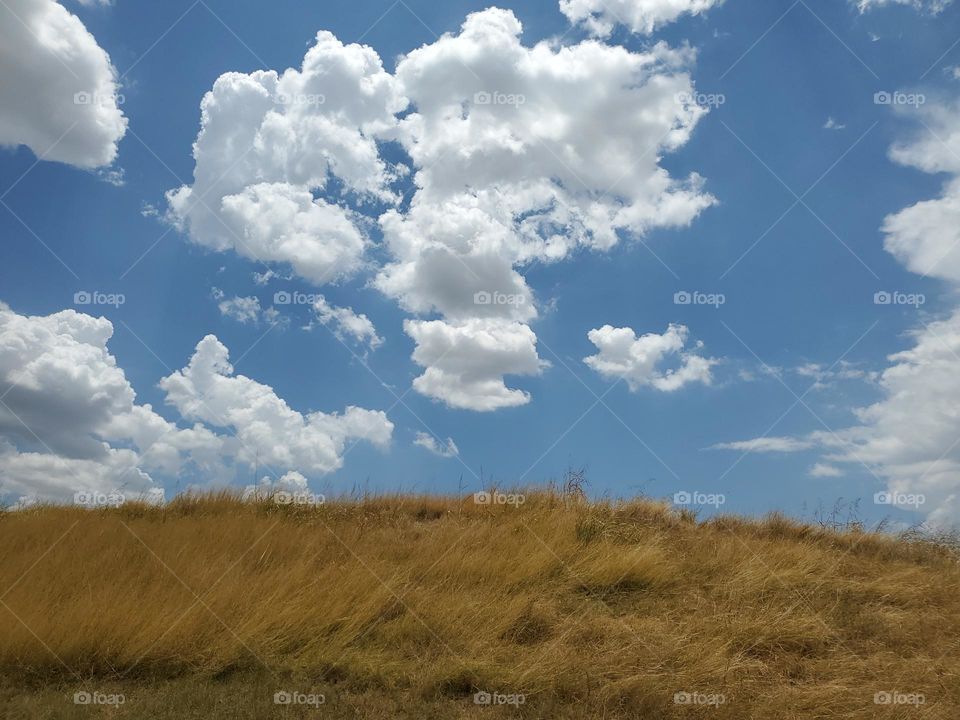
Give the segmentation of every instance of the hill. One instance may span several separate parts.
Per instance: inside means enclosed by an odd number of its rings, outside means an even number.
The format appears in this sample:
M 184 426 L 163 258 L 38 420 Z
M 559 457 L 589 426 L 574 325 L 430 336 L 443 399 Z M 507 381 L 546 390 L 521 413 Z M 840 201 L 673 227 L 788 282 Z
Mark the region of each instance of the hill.
M 403 496 L 332 500 L 319 505 L 242 500 L 234 495 L 181 496 L 161 508 L 137 503 L 94 510 L 46 505 L 0 515 L 0 715 L 6 718 L 396 718 L 951 718 L 960 717 L 960 570 L 953 548 L 921 539 L 801 524 L 776 515 L 761 520 L 721 517 L 704 521 L 655 501 L 595 502 L 576 496 L 541 491 L 482 504 L 462 498 Z

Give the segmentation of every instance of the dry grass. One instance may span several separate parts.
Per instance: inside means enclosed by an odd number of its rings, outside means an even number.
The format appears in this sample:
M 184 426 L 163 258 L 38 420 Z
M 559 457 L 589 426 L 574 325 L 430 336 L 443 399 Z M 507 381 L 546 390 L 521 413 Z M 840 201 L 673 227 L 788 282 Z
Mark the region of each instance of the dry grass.
M 960 718 L 960 567 L 953 551 L 943 545 L 854 531 L 837 532 L 799 524 L 776 515 L 758 522 L 728 517 L 703 522 L 655 502 L 594 503 L 541 491 L 519 506 L 477 506 L 469 499 L 412 496 L 335 501 L 316 508 L 241 501 L 233 496 L 182 497 L 159 509 L 132 503 L 112 510 L 40 507 L 0 515 L 0 716 L 18 718 L 106 716 L 120 718 L 400 717 L 657 718 Z M 325 695 L 323 707 L 274 705 L 273 694 L 281 689 Z M 124 694 L 120 707 L 74 705 L 77 691 Z M 520 706 L 476 706 L 477 691 L 524 695 Z M 924 704 L 875 704 L 876 692 L 922 694 Z M 679 691 L 724 700 L 720 705 L 676 704 Z

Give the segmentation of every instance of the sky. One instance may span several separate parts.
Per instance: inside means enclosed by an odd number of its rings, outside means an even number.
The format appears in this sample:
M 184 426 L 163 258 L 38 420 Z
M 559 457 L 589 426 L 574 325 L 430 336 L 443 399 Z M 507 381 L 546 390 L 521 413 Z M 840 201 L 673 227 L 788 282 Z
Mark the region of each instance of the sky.
M 0 0 L 0 479 L 0 498 L 8 505 L 119 493 L 158 500 L 192 488 L 262 485 L 329 494 L 356 491 L 461 492 L 542 484 L 584 467 L 592 496 L 652 495 L 708 514 L 783 512 L 808 519 L 840 502 L 868 524 L 955 526 L 960 513 L 960 9 L 952 0 L 564 0 L 552 2 L 303 2 Z

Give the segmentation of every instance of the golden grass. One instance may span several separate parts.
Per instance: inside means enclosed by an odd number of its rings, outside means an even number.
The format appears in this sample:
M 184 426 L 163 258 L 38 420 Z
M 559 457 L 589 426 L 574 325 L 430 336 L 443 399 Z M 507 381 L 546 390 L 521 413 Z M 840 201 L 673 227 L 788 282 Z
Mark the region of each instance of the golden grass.
M 834 532 L 773 516 L 757 521 L 726 517 L 703 522 L 653 501 L 585 502 L 544 491 L 530 494 L 521 506 L 477 506 L 472 499 L 402 496 L 333 501 L 318 507 L 242 501 L 230 494 L 179 498 L 162 508 L 133 504 L 102 510 L 47 506 L 0 514 L 0 716 L 26 718 L 107 716 L 129 718 L 293 717 L 766 718 L 959 718 L 960 714 L 960 571 L 957 555 L 945 546 L 856 531 Z M 74 705 L 74 692 L 121 693 L 126 701 L 118 707 Z M 325 695 L 322 707 L 274 704 L 274 693 L 284 690 Z M 483 691 L 524 697 L 521 705 L 476 705 L 473 694 Z M 875 703 L 876 693 L 900 693 L 892 704 Z

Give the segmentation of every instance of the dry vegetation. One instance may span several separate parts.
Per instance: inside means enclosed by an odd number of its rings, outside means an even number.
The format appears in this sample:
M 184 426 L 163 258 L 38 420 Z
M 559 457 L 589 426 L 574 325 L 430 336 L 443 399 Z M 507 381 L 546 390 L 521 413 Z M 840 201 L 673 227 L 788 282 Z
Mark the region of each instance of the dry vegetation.
M 955 553 L 944 545 L 856 531 L 834 532 L 772 516 L 758 522 L 726 517 L 705 522 L 652 501 L 590 502 L 558 492 L 540 492 L 520 506 L 482 506 L 455 498 L 405 496 L 343 500 L 312 507 L 241 501 L 233 496 L 180 497 L 163 508 L 131 504 L 114 509 L 39 507 L 0 515 L 0 716 L 7 718 L 245 718 L 275 717 L 394 718 L 951 718 L 960 717 L 960 573 Z M 323 706 L 274 704 L 274 693 L 285 690 L 324 695 Z M 120 706 L 75 705 L 77 691 L 124 695 Z M 488 706 L 473 703 L 477 691 L 523 695 L 524 704 Z M 875 703 L 875 694 L 897 692 L 899 703 Z M 674 702 L 682 691 L 696 695 L 697 704 Z

